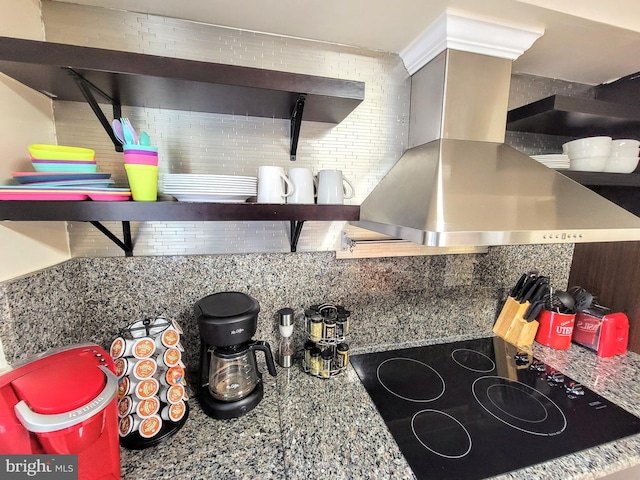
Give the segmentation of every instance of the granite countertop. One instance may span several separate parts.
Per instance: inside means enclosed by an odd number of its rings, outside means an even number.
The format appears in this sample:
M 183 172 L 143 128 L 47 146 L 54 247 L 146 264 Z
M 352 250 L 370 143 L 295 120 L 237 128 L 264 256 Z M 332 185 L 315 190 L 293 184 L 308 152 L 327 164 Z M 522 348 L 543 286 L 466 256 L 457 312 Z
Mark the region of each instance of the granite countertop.
M 189 399 L 190 415 L 184 427 L 173 436 L 156 446 L 140 451 L 121 449 L 123 480 L 169 479 L 305 479 L 415 479 L 412 472 L 352 367 L 341 374 L 328 380 L 311 377 L 295 366 L 289 369 L 278 368 L 277 378 L 264 374 L 265 396 L 261 403 L 251 412 L 240 418 L 224 421 L 211 419 L 202 412 L 195 398 Z M 607 359 L 598 358 L 595 353 L 576 345 L 565 351 L 557 351 L 535 343 L 534 356 L 640 417 L 640 381 L 640 355 L 632 353 Z M 496 477 L 500 479 L 592 479 L 640 464 L 640 434 Z M 471 335 L 428 342 L 437 343 L 468 339 Z

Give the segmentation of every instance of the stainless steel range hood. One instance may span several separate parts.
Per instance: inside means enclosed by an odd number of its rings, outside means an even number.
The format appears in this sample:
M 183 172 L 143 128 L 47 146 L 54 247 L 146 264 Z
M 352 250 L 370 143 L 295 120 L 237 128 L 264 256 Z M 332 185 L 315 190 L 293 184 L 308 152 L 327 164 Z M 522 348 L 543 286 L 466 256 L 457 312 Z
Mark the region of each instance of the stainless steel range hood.
M 360 222 L 353 222 L 356 226 L 429 246 L 471 246 L 640 240 L 640 218 L 630 213 L 586 188 L 503 143 L 504 139 L 512 60 L 447 48 L 412 76 L 409 149 L 361 204 Z

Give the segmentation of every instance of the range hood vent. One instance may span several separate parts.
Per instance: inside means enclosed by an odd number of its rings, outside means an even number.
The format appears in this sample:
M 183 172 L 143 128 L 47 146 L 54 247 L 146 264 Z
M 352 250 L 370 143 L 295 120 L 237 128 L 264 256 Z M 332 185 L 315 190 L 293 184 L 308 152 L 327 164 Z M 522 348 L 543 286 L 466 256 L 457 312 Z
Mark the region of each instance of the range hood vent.
M 504 143 L 512 59 L 447 48 L 412 75 L 411 109 L 408 150 L 362 203 L 359 222 L 351 222 L 356 226 L 428 246 L 446 247 L 640 240 L 640 218 L 634 215 L 554 170 L 550 169 Z

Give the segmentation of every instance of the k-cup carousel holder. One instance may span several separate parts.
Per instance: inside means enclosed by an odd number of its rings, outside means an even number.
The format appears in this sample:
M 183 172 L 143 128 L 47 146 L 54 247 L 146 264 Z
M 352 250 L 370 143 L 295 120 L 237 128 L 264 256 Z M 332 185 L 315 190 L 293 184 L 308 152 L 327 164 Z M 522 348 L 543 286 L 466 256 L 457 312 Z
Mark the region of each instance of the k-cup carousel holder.
M 176 433 L 185 423 L 189 415 L 188 396 L 186 391 L 185 368 L 182 358 L 183 347 L 180 341 L 183 330 L 176 321 L 160 317 L 135 322 L 120 330 L 117 338 L 113 340 L 109 352 L 114 361 L 119 382 L 117 389 L 120 443 L 123 447 L 134 450 L 141 450 L 158 444 Z

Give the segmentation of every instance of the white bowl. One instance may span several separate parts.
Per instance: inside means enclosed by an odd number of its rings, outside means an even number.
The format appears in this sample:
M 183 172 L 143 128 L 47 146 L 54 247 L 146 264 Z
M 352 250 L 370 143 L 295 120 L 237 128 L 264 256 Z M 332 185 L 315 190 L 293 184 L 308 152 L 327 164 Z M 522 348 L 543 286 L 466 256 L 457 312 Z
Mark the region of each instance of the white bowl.
M 576 171 L 602 172 L 606 165 L 609 158 L 608 156 L 602 156 L 600 157 L 594 157 L 578 159 L 570 159 L 570 163 L 569 170 Z
M 603 147 L 610 148 L 612 140 L 612 138 L 607 136 L 600 136 L 596 137 L 590 137 L 578 139 L 563 144 L 563 151 L 570 155 L 575 151 L 590 150 L 595 147 Z
M 611 152 L 611 148 L 610 144 L 606 145 L 595 145 L 590 147 L 580 148 L 576 147 L 570 148 L 568 155 L 570 159 L 579 159 L 596 157 L 609 156 Z
M 638 147 L 629 146 L 621 147 L 616 149 L 612 149 L 609 156 L 616 157 L 628 157 L 639 156 L 640 149 Z
M 632 139 L 617 139 L 612 141 L 612 150 L 631 148 L 636 148 L 636 149 L 640 148 L 640 141 Z
M 637 156 L 617 157 L 610 157 L 607 162 L 603 171 L 611 173 L 632 173 L 636 168 L 639 162 L 640 158 L 636 155 Z

